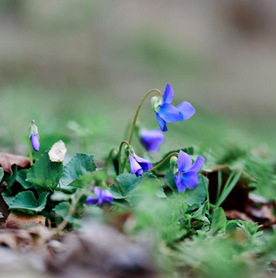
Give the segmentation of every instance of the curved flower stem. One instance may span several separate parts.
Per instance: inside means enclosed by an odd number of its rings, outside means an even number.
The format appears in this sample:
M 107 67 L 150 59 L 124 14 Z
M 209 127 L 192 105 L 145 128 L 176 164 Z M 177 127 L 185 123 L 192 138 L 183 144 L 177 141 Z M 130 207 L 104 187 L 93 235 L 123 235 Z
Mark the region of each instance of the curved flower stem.
M 129 142 L 124 140 L 124 141 L 121 142 L 119 149 L 118 157 L 119 167 L 119 176 L 124 169 L 122 168 L 121 157 L 122 148 L 125 143 L 126 145 L 130 146 Z
M 147 93 L 145 95 L 140 102 L 136 111 L 132 124 L 132 126 L 128 142 L 129 142 L 130 145 L 132 140 L 132 139 L 135 127 L 136 122 L 138 117 L 139 112 L 143 103 L 148 96 L 152 93 L 156 92 L 161 98 L 163 98 L 162 93 L 157 89 L 153 89 L 151 90 Z
M 173 153 L 172 153 L 169 155 L 162 161 L 157 165 L 149 170 L 150 171 L 154 171 L 164 164 L 164 163 L 172 157 L 174 156 L 178 156 L 178 154 L 179 153 L 175 152 Z
M 130 130 L 132 126 L 132 120 L 130 120 L 126 127 L 125 131 L 124 136 L 123 138 L 127 138 L 129 134 Z

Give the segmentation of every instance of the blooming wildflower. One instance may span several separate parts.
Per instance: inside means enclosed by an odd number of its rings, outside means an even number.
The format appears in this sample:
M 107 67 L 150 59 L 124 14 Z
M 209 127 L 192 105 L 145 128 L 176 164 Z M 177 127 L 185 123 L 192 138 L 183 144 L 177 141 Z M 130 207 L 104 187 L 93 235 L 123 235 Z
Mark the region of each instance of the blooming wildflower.
M 190 103 L 185 101 L 181 103 L 175 107 L 170 103 L 172 102 L 174 97 L 174 93 L 173 89 L 170 84 L 167 84 L 163 95 L 163 101 L 158 100 L 158 98 L 152 98 L 154 109 L 156 113 L 156 117 L 160 128 L 163 132 L 168 131 L 166 122 L 172 123 L 187 120 L 194 115 L 195 111 L 195 109 Z
M 92 196 L 87 197 L 86 202 L 87 205 L 96 205 L 96 203 L 99 207 L 102 203 L 111 203 L 113 201 L 113 197 L 109 190 L 104 190 L 98 187 L 95 187 L 94 189 L 94 193 L 95 193 L 97 197 L 90 197 Z
M 34 150 L 35 151 L 39 151 L 40 145 L 38 131 L 37 125 L 36 127 L 35 122 L 36 121 L 32 120 L 30 130 L 30 139 L 32 146 Z
M 152 164 L 148 161 L 138 156 L 134 153 L 133 155 L 129 155 L 129 159 L 130 169 L 131 174 L 135 174 L 137 177 L 142 175 L 143 172 L 146 171 L 150 170 L 152 168 Z
M 199 156 L 193 164 L 192 165 L 192 160 L 190 156 L 184 152 L 180 150 L 178 157 L 177 165 L 178 171 L 177 175 L 175 177 L 175 182 L 179 192 L 185 191 L 187 189 L 185 188 L 193 189 L 196 187 L 198 183 L 198 179 L 197 174 L 200 170 L 205 160 L 203 157 Z
M 143 130 L 141 133 L 140 140 L 145 149 L 150 152 L 157 152 L 159 148 L 160 145 L 163 144 L 164 140 L 164 136 L 162 132 L 159 130 Z

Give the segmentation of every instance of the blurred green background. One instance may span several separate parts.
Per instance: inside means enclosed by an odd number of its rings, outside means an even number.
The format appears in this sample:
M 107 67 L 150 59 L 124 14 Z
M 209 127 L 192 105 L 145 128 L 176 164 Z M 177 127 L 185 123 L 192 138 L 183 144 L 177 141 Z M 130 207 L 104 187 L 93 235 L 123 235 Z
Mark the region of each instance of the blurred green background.
M 42 1 L 28 0 L 0 0 L 0 150 L 27 155 L 28 126 L 34 118 L 39 128 L 43 150 L 59 139 L 66 141 L 69 152 L 84 151 L 102 156 L 106 154 L 111 146 L 117 145 L 124 137 L 125 129 L 134 114 L 139 101 L 147 91 L 153 88 L 164 90 L 166 83 L 172 84 L 175 92 L 175 105 L 185 100 L 191 102 L 198 112 L 188 121 L 169 125 L 163 152 L 169 149 L 196 145 L 200 151 L 207 152 L 215 156 L 228 146 L 255 147 L 264 154 L 276 154 L 275 116 L 276 100 L 275 88 L 276 48 L 276 2 L 270 1 L 173 1 L 119 0 L 115 1 L 55 0 Z M 141 119 L 148 128 L 157 128 L 155 116 L 150 110 L 150 98 L 141 111 Z

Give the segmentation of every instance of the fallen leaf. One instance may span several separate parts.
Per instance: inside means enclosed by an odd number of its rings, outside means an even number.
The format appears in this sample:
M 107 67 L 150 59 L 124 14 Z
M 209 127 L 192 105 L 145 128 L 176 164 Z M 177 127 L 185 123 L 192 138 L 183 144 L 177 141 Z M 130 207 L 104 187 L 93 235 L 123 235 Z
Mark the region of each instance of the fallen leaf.
M 45 226 L 45 217 L 40 215 L 31 215 L 19 212 L 11 212 L 8 217 L 6 221 L 6 228 L 15 229 L 26 229 L 37 226 L 37 225 L 41 225 Z
M 12 169 L 12 165 L 17 165 L 22 168 L 25 168 L 30 165 L 30 161 L 28 157 L 6 153 L 0 153 L 0 167 L 1 165 L 4 170 L 4 171 L 10 173 L 12 176 L 13 174 Z
M 256 221 L 260 224 L 261 224 L 265 227 L 271 227 L 276 221 L 275 217 L 273 214 L 274 207 L 274 203 L 264 198 L 253 194 L 249 194 L 249 200 L 248 204 L 246 208 L 246 213 Z
M 8 207 L 4 201 L 0 193 L 0 212 L 3 217 L 0 218 L 0 229 L 3 228 L 4 228 L 5 222 L 8 216 L 9 212 Z
M 62 162 L 64 159 L 65 155 L 67 151 L 67 150 L 63 141 L 59 140 L 61 141 L 56 142 L 51 148 L 48 154 L 49 154 L 49 157 L 52 162 Z
M 241 219 L 239 220 L 254 222 L 252 218 L 249 217 L 244 213 L 240 211 L 236 210 L 232 209 L 234 210 L 224 210 L 225 214 L 227 218 L 228 219 L 232 220 Z

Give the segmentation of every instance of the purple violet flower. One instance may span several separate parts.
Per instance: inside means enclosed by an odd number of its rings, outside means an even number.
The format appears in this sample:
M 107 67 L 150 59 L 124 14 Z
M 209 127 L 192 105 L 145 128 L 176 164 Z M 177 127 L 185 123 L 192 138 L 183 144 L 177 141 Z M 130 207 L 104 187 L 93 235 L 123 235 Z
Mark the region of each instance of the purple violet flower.
M 187 189 L 185 188 L 193 189 L 197 186 L 198 182 L 198 179 L 197 174 L 200 170 L 205 160 L 203 157 L 199 156 L 193 164 L 192 165 L 192 160 L 190 156 L 184 152 L 180 150 L 178 157 L 177 165 L 178 169 L 178 173 L 175 177 L 175 182 L 179 192 L 185 191 Z
M 159 130 L 143 130 L 141 133 L 140 139 L 141 143 L 148 152 L 157 152 L 159 148 L 160 145 L 164 143 L 164 137 L 163 133 Z
M 176 106 L 176 107 L 171 104 L 173 100 L 174 96 L 174 92 L 172 86 L 169 84 L 167 84 L 163 95 L 163 102 L 156 107 L 155 108 L 156 115 L 157 121 L 161 130 L 164 132 L 168 130 L 167 127 L 167 122 L 172 123 L 180 121 L 184 121 L 187 120 L 193 116 L 196 110 L 195 109 L 189 102 L 185 101 Z
M 129 158 L 130 170 L 131 174 L 135 174 L 138 178 L 138 176 L 142 176 L 142 173 L 151 169 L 152 168 L 152 164 L 148 161 L 140 157 L 135 154 L 133 155 L 135 156 L 131 156 L 130 154 Z
M 109 203 L 109 204 L 113 201 L 113 197 L 110 191 L 108 190 L 104 190 L 98 187 L 95 187 L 94 189 L 94 193 L 95 193 L 97 197 L 94 197 L 88 196 L 86 200 L 86 204 L 89 205 L 96 205 L 100 206 L 101 204 L 105 202 L 105 203 Z

